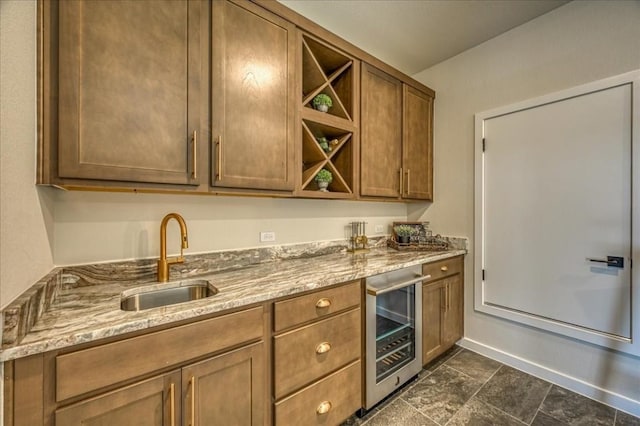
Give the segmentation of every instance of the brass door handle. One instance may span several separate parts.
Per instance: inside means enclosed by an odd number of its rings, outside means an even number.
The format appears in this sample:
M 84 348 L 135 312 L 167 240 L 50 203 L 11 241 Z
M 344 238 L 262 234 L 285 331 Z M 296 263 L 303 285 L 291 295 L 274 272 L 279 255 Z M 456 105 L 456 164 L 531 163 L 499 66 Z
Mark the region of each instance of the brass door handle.
M 193 164 L 192 173 L 191 175 L 192 179 L 197 179 L 197 130 L 193 130 L 192 141 L 192 158 Z
M 320 415 L 328 413 L 331 409 L 332 405 L 330 401 L 324 401 L 320 403 L 316 409 L 317 414 Z
M 170 387 L 170 424 L 171 426 L 175 426 L 175 384 L 171 382 Z
M 406 176 L 407 174 L 406 180 L 407 190 L 407 194 L 409 194 L 411 193 L 410 188 L 410 169 L 407 169 Z
M 216 180 L 219 180 L 221 175 L 221 167 L 222 163 L 221 159 L 222 151 L 222 137 L 223 136 L 219 135 L 216 144 L 216 175 L 215 173 Z
M 315 350 L 317 354 L 323 354 L 328 352 L 331 348 L 331 346 L 329 342 L 323 342 L 317 345 Z
M 331 304 L 331 300 L 327 298 L 320 298 L 316 303 L 316 308 L 326 308 L 330 306 Z
M 191 403 L 191 413 L 190 426 L 195 426 L 196 415 L 195 414 L 195 401 L 196 397 L 195 392 L 195 383 L 196 379 L 193 375 L 190 380 Z
M 441 271 L 446 272 L 448 271 L 448 266 L 444 265 L 446 266 L 442 266 L 440 269 Z
M 399 173 L 400 179 L 399 192 L 401 196 L 405 193 L 403 193 L 404 187 L 404 181 L 403 183 L 404 177 L 403 172 L 403 168 L 400 168 Z

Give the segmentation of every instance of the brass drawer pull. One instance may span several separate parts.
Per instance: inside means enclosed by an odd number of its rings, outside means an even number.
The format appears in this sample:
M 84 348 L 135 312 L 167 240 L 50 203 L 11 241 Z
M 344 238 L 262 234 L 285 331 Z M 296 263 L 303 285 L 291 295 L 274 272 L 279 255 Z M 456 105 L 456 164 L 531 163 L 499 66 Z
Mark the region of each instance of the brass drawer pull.
M 448 270 L 448 266 L 444 265 L 446 266 L 443 266 L 439 269 L 443 272 L 447 272 Z
M 323 354 L 327 352 L 331 349 L 331 346 L 329 342 L 323 342 L 317 345 L 315 350 L 317 354 Z
M 327 298 L 320 298 L 316 303 L 316 308 L 326 308 L 330 306 L 331 304 L 331 300 Z
M 316 410 L 317 414 L 320 415 L 328 413 L 331 409 L 332 405 L 330 401 L 322 401 L 318 406 Z

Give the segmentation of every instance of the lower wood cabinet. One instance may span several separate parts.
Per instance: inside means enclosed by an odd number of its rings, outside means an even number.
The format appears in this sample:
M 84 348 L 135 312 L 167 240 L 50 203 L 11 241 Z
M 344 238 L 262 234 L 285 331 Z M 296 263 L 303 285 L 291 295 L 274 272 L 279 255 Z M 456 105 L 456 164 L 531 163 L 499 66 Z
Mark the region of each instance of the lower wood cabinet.
M 241 311 L 80 349 L 45 353 L 5 363 L 5 381 L 11 385 L 5 387 L 5 425 L 39 425 L 63 426 L 80 424 L 94 426 L 131 425 L 202 426 L 225 424 L 256 426 L 271 422 L 268 400 L 269 379 L 264 338 L 268 314 L 262 305 Z
M 173 372 L 133 384 L 97 397 L 86 400 L 70 406 L 59 409 L 55 413 L 55 424 L 59 426 L 83 425 L 102 426 L 135 424 L 140 426 L 165 425 L 172 425 L 179 424 L 181 406 L 179 393 L 180 389 L 176 387 L 180 382 L 180 371 Z
M 423 354 L 423 364 L 426 364 L 454 345 L 463 335 L 463 257 L 458 257 L 423 265 L 423 275 L 431 275 L 430 279 L 424 281 L 422 293 L 423 297 L 423 327 L 422 334 Z
M 274 303 L 274 327 L 276 331 L 273 340 L 274 387 L 275 415 L 274 422 L 276 426 L 298 425 L 338 425 L 362 406 L 362 379 L 361 358 L 362 348 L 361 287 L 359 280 Z M 297 319 L 291 315 L 292 311 L 301 313 Z
M 258 343 L 182 368 L 182 383 L 183 425 L 248 425 L 255 426 L 263 424 L 266 395 L 263 343 Z

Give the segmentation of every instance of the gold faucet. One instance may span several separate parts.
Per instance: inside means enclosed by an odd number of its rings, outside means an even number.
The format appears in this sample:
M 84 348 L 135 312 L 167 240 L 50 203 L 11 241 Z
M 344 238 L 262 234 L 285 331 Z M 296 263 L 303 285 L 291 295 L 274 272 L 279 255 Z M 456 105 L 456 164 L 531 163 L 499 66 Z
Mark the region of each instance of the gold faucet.
M 168 213 L 163 219 L 160 226 L 160 257 L 157 263 L 157 278 L 159 282 L 166 282 L 169 278 L 169 264 L 184 263 L 183 249 L 188 248 L 187 228 L 184 219 L 178 213 Z M 166 230 L 168 222 L 173 218 L 178 222 L 180 227 L 181 243 L 180 256 L 167 259 L 166 248 Z

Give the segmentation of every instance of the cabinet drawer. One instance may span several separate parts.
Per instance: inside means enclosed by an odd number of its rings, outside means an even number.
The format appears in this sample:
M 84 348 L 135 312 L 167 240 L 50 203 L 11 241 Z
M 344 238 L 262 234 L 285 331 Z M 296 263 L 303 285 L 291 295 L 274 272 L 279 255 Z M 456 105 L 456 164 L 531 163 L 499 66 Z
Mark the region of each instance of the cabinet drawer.
M 335 312 L 349 308 L 360 304 L 360 280 L 356 280 L 337 287 L 312 293 L 276 303 L 274 305 L 274 330 L 277 331 L 283 330 L 308 321 L 325 317 Z
M 276 400 L 360 357 L 361 349 L 361 329 L 360 308 L 333 317 L 281 335 L 274 338 L 275 379 L 275 394 Z
M 275 425 L 332 425 L 339 424 L 361 407 L 361 365 L 359 360 L 348 366 L 275 404 Z M 328 408 L 327 413 L 320 413 Z
M 261 338 L 263 334 L 263 310 L 261 306 L 247 310 L 177 327 L 62 355 L 56 356 L 56 401 L 62 401 L 68 398 L 79 395 L 140 376 L 248 341 Z
M 431 275 L 431 278 L 423 281 L 425 283 L 433 281 L 460 273 L 463 271 L 463 256 L 447 259 L 423 265 L 423 275 Z

